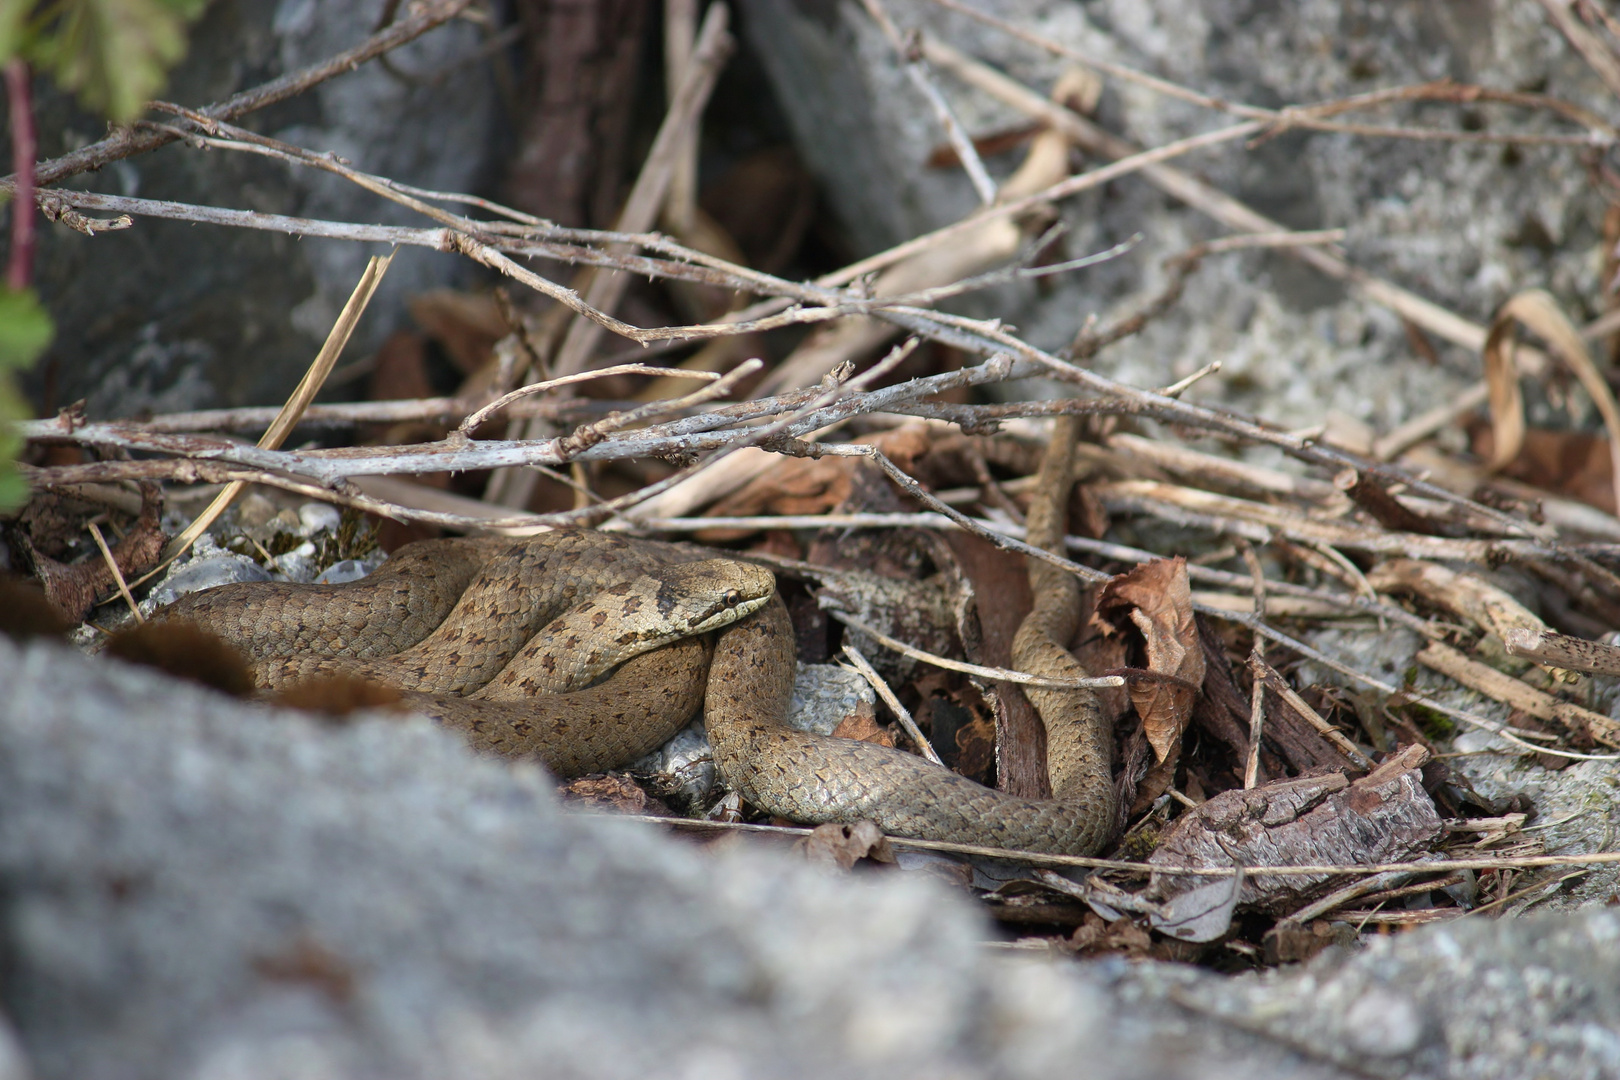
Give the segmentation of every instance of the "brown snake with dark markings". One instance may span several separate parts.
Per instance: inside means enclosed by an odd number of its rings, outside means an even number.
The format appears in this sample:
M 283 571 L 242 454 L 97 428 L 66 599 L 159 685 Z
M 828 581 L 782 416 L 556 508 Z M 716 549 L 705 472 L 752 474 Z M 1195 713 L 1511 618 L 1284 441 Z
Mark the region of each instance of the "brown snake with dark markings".
M 526 540 L 441 540 L 408 545 L 366 579 L 334 587 L 245 582 L 182 597 L 161 617 L 190 619 L 234 643 L 252 659 L 259 685 L 276 688 L 319 673 L 355 673 L 402 688 L 412 708 L 464 733 L 475 747 L 511 757 L 536 757 L 560 776 L 576 775 L 627 763 L 666 741 L 704 704 L 705 723 L 720 776 L 749 802 L 773 814 L 806 823 L 872 821 L 892 835 L 1022 850 L 1075 854 L 1095 853 L 1114 831 L 1115 803 L 1110 770 L 1111 741 L 1091 690 L 1028 690 L 1045 724 L 1053 800 L 1025 799 L 990 789 L 914 755 L 876 745 L 795 731 L 783 724 L 796 665 L 792 626 L 768 571 L 700 549 L 588 531 L 561 530 Z M 1029 572 L 1036 603 L 1013 643 L 1014 666 L 1052 679 L 1086 676 L 1066 647 L 1078 619 L 1078 584 L 1069 573 L 1032 559 Z M 1029 516 L 1029 542 L 1062 553 L 1063 509 L 1072 480 L 1073 418 L 1059 417 Z M 599 685 L 585 685 L 615 663 L 618 669 Z M 721 627 L 710 659 L 707 630 Z

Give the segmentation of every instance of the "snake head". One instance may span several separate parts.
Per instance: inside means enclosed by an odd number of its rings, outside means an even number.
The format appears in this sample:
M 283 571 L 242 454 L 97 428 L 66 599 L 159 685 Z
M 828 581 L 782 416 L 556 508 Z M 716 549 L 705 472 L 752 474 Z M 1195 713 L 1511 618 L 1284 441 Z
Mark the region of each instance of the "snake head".
M 725 559 L 709 559 L 669 568 L 678 571 L 678 593 L 684 597 L 681 604 L 688 633 L 697 634 L 725 627 L 762 608 L 775 592 L 775 577 L 770 571 L 755 564 Z

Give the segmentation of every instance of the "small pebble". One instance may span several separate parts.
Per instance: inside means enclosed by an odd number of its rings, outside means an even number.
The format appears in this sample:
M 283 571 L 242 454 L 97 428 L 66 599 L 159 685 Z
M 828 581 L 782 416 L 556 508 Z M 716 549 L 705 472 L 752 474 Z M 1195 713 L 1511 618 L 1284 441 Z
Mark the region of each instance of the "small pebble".
M 271 575 L 257 563 L 246 557 L 221 552 L 192 560 L 174 570 L 151 591 L 150 598 L 157 606 L 165 606 L 185 594 L 230 583 L 271 580 Z
M 368 560 L 346 559 L 333 564 L 315 578 L 314 582 L 318 584 L 339 584 L 362 579 L 376 568 L 376 564 Z
M 273 564 L 278 574 L 293 582 L 308 583 L 316 576 L 315 561 L 316 550 L 313 543 L 306 541 L 294 549 L 274 558 Z
M 875 717 L 876 695 L 870 684 L 859 674 L 836 665 L 826 664 L 805 664 L 798 668 L 786 723 L 799 730 L 828 736 L 849 716 L 861 713 Z
M 309 536 L 322 532 L 336 532 L 341 523 L 341 513 L 337 508 L 325 503 L 317 502 L 309 502 L 301 505 L 297 512 L 301 524 L 300 535 Z
M 242 498 L 235 506 L 237 520 L 243 528 L 261 528 L 274 518 L 278 512 L 274 503 L 263 495 L 253 491 Z

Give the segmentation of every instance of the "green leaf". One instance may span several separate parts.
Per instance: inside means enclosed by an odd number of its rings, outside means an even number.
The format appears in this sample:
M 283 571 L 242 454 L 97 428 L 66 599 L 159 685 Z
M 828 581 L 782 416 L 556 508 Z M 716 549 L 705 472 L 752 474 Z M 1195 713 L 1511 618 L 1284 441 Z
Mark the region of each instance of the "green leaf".
M 11 372 L 30 367 L 49 344 L 54 333 L 52 321 L 32 290 L 18 291 L 0 288 L 0 511 L 12 509 L 26 500 L 29 489 L 15 470 L 14 461 L 23 441 L 13 428 L 13 422 L 28 418 L 30 408 L 15 388 Z
M 62 0 L 61 12 L 50 29 L 34 41 L 29 51 L 35 64 L 52 71 L 61 87 L 77 93 L 81 104 L 117 123 L 133 119 L 163 84 L 168 70 L 185 53 L 185 23 L 201 12 L 207 0 Z M 7 5 L 16 0 L 0 0 Z
M 54 333 L 52 321 L 32 290 L 17 291 L 0 287 L 0 370 L 30 366 L 49 344 Z

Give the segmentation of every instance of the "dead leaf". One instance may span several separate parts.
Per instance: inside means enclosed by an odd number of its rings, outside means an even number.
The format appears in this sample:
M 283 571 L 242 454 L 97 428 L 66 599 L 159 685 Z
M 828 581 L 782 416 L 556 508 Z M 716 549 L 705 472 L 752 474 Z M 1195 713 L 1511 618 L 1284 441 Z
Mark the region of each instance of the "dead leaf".
M 1490 396 L 1493 445 L 1489 468 L 1499 470 L 1515 460 L 1525 446 L 1526 430 L 1522 392 L 1513 353 L 1517 343 L 1518 326 L 1522 324 L 1546 341 L 1554 355 L 1561 357 L 1591 397 L 1603 419 L 1607 431 L 1611 464 L 1611 488 L 1620 483 L 1620 415 L 1610 387 L 1595 365 L 1580 334 L 1551 294 L 1541 289 L 1528 289 L 1513 296 L 1499 309 L 1493 319 L 1483 351 L 1485 375 Z M 1620 505 L 1620 496 L 1610 492 L 1616 503 Z
M 1613 456 L 1608 438 L 1588 432 L 1528 428 L 1524 434 L 1522 449 L 1501 471 L 1504 476 L 1519 480 L 1547 492 L 1578 500 L 1612 514 L 1616 512 Z M 1490 425 L 1481 423 L 1470 428 L 1471 450 L 1483 459 L 1494 459 L 1494 437 Z
M 1201 943 L 1217 940 L 1228 932 L 1242 891 L 1244 879 L 1243 869 L 1240 865 L 1232 877 L 1214 879 L 1205 884 L 1173 896 L 1162 914 L 1149 914 L 1149 922 L 1153 929 L 1182 941 Z
M 991 777 L 995 762 L 995 726 L 991 716 L 976 713 L 972 721 L 958 728 L 954 740 L 957 751 L 955 770 L 964 775 L 974 778 Z
M 1320 920 L 1304 925 L 1285 919 L 1266 932 L 1263 938 L 1263 946 L 1266 964 L 1273 965 L 1306 961 L 1329 946 L 1354 947 L 1357 937 L 1353 928 L 1345 924 Z
M 781 459 L 737 491 L 721 499 L 704 512 L 706 516 L 805 515 L 820 514 L 845 506 L 855 494 L 860 472 L 881 478 L 881 470 L 863 459 L 843 457 Z M 930 452 L 930 433 L 924 425 L 912 424 L 856 441 L 874 445 L 906 472 L 915 472 L 917 459 Z M 740 535 L 733 530 L 708 530 L 699 537 L 710 543 Z M 886 490 L 890 490 L 886 478 L 882 482 Z
M 1111 953 L 1137 957 L 1147 957 L 1153 943 L 1150 933 L 1128 918 L 1109 922 L 1093 912 L 1087 912 L 1081 925 L 1071 935 L 1066 947 L 1076 953 L 1084 955 Z
M 813 219 L 816 201 L 816 183 L 790 144 L 761 149 L 743 158 L 705 187 L 700 198 L 702 208 L 730 235 L 746 254 L 746 265 L 768 273 L 778 273 L 797 252 Z
M 1143 721 L 1144 733 L 1159 762 L 1164 763 L 1178 747 L 1192 714 L 1198 686 L 1202 685 L 1206 666 L 1195 620 L 1184 557 L 1146 562 L 1107 583 L 1098 601 L 1098 612 L 1119 624 L 1124 613 L 1143 637 L 1147 670 L 1170 679 L 1135 679 L 1129 685 L 1131 699 Z
M 463 375 L 471 375 L 487 363 L 496 342 L 510 331 L 493 295 L 468 293 L 449 289 L 438 289 L 415 295 L 408 303 L 409 310 L 416 323 L 444 349 L 445 354 Z
M 367 387 L 368 398 L 375 401 L 425 398 L 435 396 L 435 389 L 428 373 L 427 342 L 425 335 L 409 331 L 397 331 L 385 339 L 374 355 Z
M 567 800 L 586 804 L 597 809 L 629 814 L 671 816 L 668 807 L 647 795 L 645 791 L 626 776 L 613 774 L 603 776 L 584 777 L 570 781 L 560 787 L 560 794 Z
M 859 861 L 866 859 L 879 863 L 894 864 L 896 859 L 887 839 L 877 825 L 868 820 L 851 824 L 825 824 L 818 826 L 800 842 L 806 861 L 812 864 L 849 871 Z
M 897 744 L 892 730 L 877 723 L 875 717 L 870 711 L 862 710 L 845 717 L 831 733 L 833 737 L 843 738 L 866 742 L 891 748 Z
M 13 530 L 14 553 L 30 566 L 43 588 L 46 597 L 62 616 L 74 624 L 86 618 L 97 603 L 117 594 L 115 576 L 105 557 L 90 557 L 70 565 L 55 560 L 35 549 L 27 533 Z M 125 581 L 133 580 L 156 565 L 167 538 L 159 525 L 163 499 L 156 485 L 144 481 L 140 516 L 123 536 L 109 549 L 112 560 Z
M 1022 147 L 1044 128 L 1038 124 L 1025 124 L 1018 126 L 999 130 L 973 137 L 972 143 L 981 158 L 993 157 Z M 948 144 L 939 144 L 931 150 L 926 162 L 928 168 L 936 170 L 957 168 L 961 166 L 955 148 Z

